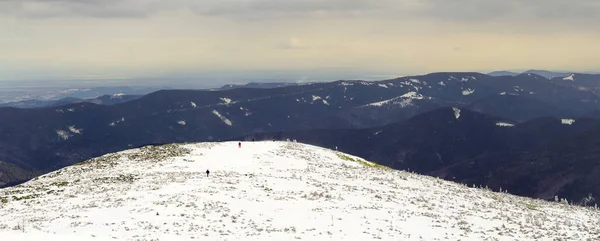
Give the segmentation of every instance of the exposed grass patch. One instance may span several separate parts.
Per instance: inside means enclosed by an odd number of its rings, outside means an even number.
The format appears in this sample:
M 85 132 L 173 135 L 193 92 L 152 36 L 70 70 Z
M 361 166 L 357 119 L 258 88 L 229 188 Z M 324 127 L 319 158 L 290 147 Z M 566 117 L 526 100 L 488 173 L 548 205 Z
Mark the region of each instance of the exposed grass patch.
M 531 204 L 527 204 L 527 202 L 525 205 L 528 209 L 533 210 L 538 210 L 537 207 L 537 206 Z
M 50 184 L 52 186 L 61 187 L 65 186 L 69 184 L 69 182 L 65 181 L 61 181 L 63 182 L 54 182 Z
M 361 164 L 364 166 L 369 167 L 378 168 L 392 170 L 392 168 L 386 166 L 371 162 L 368 162 L 357 158 L 357 159 L 352 158 L 349 156 L 342 154 L 337 154 L 338 157 L 343 160 L 360 163 Z
M 8 202 L 8 198 L 4 197 L 0 197 L 0 203 L 5 204 L 9 203 Z
M 15 196 L 12 196 L 12 199 L 16 201 L 25 200 L 33 199 L 38 197 L 40 195 L 35 194 L 32 194 L 28 195 L 19 197 Z

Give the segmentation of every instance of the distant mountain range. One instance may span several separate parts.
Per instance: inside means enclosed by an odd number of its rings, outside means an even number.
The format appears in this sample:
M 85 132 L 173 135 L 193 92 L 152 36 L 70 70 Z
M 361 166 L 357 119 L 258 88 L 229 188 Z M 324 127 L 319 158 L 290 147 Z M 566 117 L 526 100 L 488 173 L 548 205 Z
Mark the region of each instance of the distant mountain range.
M 56 100 L 27 100 L 15 102 L 1 103 L 0 107 L 31 108 L 56 107 L 58 106 L 87 102 L 102 105 L 112 105 L 134 100 L 141 97 L 141 95 L 126 95 L 122 93 L 118 93 L 111 95 L 105 95 L 98 97 L 90 99 L 84 99 L 69 97 Z
M 92 100 L 106 96 L 140 96 L 163 89 L 169 88 L 147 87 L 139 87 L 117 86 L 115 87 L 74 88 L 59 89 L 47 87 L 39 88 L 18 88 L 18 87 L 3 89 L 0 90 L 0 107 L 6 107 L 29 108 L 34 108 L 54 106 L 73 103 L 78 103 L 87 100 Z
M 594 128 L 597 123 L 593 118 L 600 116 L 600 75 L 579 74 L 550 78 L 530 73 L 513 76 L 494 76 L 477 73 L 431 73 L 431 74 L 376 81 L 343 80 L 324 83 L 293 84 L 282 86 L 273 83 L 263 85 L 229 86 L 222 90 L 161 90 L 139 97 L 111 102 L 111 95 L 96 103 L 81 102 L 58 106 L 26 109 L 10 107 L 0 108 L 0 161 L 14 171 L 0 175 L 0 185 L 9 185 L 23 181 L 30 177 L 101 155 L 148 144 L 161 143 L 227 140 L 250 136 L 271 138 L 272 133 L 282 133 L 275 138 L 303 138 L 308 142 L 330 147 L 337 145 L 346 151 L 392 167 L 406 169 L 480 185 L 498 186 L 518 194 L 546 198 L 556 193 L 578 200 L 587 191 L 595 195 L 600 195 L 596 190 L 585 185 L 570 194 L 564 187 L 573 181 L 582 180 L 591 183 L 596 179 L 584 172 L 553 169 L 555 165 L 563 167 L 562 154 L 556 153 L 558 140 L 566 140 L 583 156 L 574 156 L 570 161 L 582 160 L 584 169 L 594 168 L 593 153 L 577 149 L 573 145 L 587 139 L 576 136 Z M 544 154 L 544 168 L 534 169 L 518 162 L 542 155 L 540 150 L 555 151 Z M 557 177 L 563 175 L 580 175 L 550 189 L 548 180 L 540 177 Z M 530 179 L 518 181 L 510 178 L 508 170 L 522 176 L 533 175 Z M 529 189 L 517 184 L 528 180 Z M 491 160 L 495 165 L 482 165 Z M 574 125 L 562 125 L 563 121 Z
M 231 84 L 225 85 L 215 90 L 227 90 L 239 88 L 275 88 L 300 85 L 307 83 L 303 83 L 281 82 L 270 82 L 264 83 L 252 82 L 250 83 L 241 85 Z
M 556 72 L 544 70 L 537 70 L 531 69 L 533 70 L 528 70 L 520 73 L 516 72 L 506 71 L 496 71 L 488 73 L 489 75 L 494 76 L 516 76 L 520 74 L 533 74 L 537 75 L 542 76 L 549 79 L 560 77 L 565 77 L 576 72 Z

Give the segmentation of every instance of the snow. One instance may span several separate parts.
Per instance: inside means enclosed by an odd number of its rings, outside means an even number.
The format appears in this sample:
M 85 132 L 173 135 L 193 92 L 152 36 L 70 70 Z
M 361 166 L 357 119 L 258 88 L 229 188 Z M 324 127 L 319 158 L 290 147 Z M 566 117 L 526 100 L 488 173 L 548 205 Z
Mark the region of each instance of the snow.
M 68 132 L 63 130 L 56 130 L 56 132 L 60 139 L 64 140 L 68 140 L 72 135 Z
M 502 92 L 498 95 L 506 95 L 506 92 Z
M 378 84 L 378 86 L 384 88 L 388 88 L 388 86 L 384 84 Z
M 73 126 L 69 126 L 68 128 L 72 133 L 77 134 L 81 134 L 81 131 L 84 129 L 79 129 L 75 128 L 74 124 Z
M 417 93 L 418 92 L 409 92 L 401 96 L 396 97 L 382 101 L 371 103 L 360 107 L 370 106 L 374 106 L 379 107 L 389 104 L 395 104 L 399 105 L 403 108 L 414 105 L 413 100 L 418 99 L 416 100 L 421 100 L 427 98 L 422 95 Z M 428 99 L 432 99 L 431 97 L 427 97 Z
M 123 93 L 115 93 L 117 94 L 113 94 L 111 97 L 111 99 L 119 99 L 123 97 L 124 96 L 126 95 Z
M 0 197 L 7 202 L 0 202 L 0 236 L 4 240 L 277 240 L 556 240 L 578 240 L 595 239 L 600 231 L 600 216 L 598 210 L 520 197 L 484 189 L 474 188 L 430 177 L 372 166 L 361 159 L 335 151 L 299 143 L 266 141 L 262 142 L 243 142 L 241 148 L 236 147 L 238 142 L 178 144 L 129 150 L 104 156 L 45 175 L 15 187 L 0 189 Z M 203 172 L 210 169 L 209 177 Z
M 424 96 L 420 94 L 419 94 L 416 92 L 409 92 L 401 96 L 403 98 L 420 99 L 424 99 Z
M 185 120 L 181 120 L 177 122 L 179 125 L 185 126 L 186 125 L 186 121 Z
M 497 122 L 496 125 L 502 127 L 513 127 L 516 125 L 509 123 L 501 122 Z
M 459 119 L 460 118 L 460 114 L 461 110 L 455 107 L 453 107 L 454 114 L 456 119 Z
M 213 110 L 212 113 L 218 117 L 227 125 L 232 126 L 232 122 L 228 119 L 220 114 L 217 110 Z
M 446 86 L 447 85 L 443 82 L 445 81 L 440 81 L 438 84 L 442 86 Z
M 524 91 L 521 87 L 517 86 L 513 86 L 514 91 L 517 92 L 523 92 Z
M 314 101 L 319 100 L 321 100 L 323 104 L 329 105 L 329 104 L 326 100 L 319 96 L 312 95 L 312 99 L 314 104 Z
M 575 120 L 573 119 L 561 119 L 561 123 L 567 125 L 571 125 L 575 123 Z
M 421 82 L 417 79 L 410 79 L 408 80 L 414 83 L 420 84 Z
M 473 89 L 468 88 L 467 90 L 463 90 L 462 93 L 462 95 L 467 96 L 472 94 L 476 91 Z
M 190 102 L 190 104 L 192 107 L 193 108 L 197 108 L 197 106 L 195 102 Z
M 568 76 L 563 78 L 563 80 L 574 81 L 574 74 L 572 74 Z
M 219 98 L 225 103 L 223 104 L 229 104 L 233 101 L 231 99 L 224 97 Z
M 121 122 L 123 122 L 126 120 L 122 117 L 121 119 L 110 123 L 109 125 L 115 127 L 113 126 L 117 126 L 115 125 Z

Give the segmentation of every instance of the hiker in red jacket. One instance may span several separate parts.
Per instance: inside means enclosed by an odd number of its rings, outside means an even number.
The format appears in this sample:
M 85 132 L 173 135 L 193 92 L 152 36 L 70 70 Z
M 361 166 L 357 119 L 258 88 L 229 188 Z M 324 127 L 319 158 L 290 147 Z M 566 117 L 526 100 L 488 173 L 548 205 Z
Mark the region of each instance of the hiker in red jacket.
M 238 147 L 241 148 L 241 142 L 238 142 Z

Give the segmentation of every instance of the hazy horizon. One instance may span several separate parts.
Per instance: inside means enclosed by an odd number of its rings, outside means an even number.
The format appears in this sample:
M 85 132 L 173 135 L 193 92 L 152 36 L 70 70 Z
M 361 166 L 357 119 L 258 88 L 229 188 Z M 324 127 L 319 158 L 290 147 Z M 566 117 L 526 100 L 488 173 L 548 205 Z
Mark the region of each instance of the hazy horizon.
M 579 72 L 598 71 L 597 64 L 600 60 L 600 49 L 596 46 L 600 41 L 600 2 L 589 0 L 570 1 L 546 0 L 519 1 L 441 0 L 292 0 L 287 1 L 265 0 L 209 0 L 199 1 L 177 0 L 3 0 L 0 4 L 0 82 L 17 81 L 69 80 L 75 82 L 86 80 L 120 80 L 132 82 L 173 81 L 197 81 L 204 85 L 217 85 L 238 81 L 259 80 L 295 81 L 349 79 L 364 79 L 374 76 L 416 75 L 432 72 L 490 72 L 500 70 L 540 69 Z

